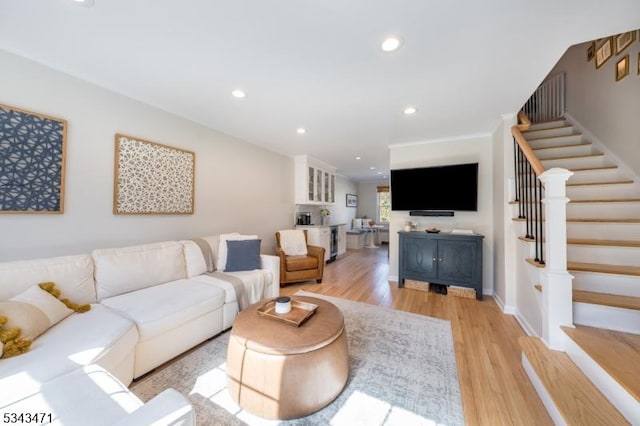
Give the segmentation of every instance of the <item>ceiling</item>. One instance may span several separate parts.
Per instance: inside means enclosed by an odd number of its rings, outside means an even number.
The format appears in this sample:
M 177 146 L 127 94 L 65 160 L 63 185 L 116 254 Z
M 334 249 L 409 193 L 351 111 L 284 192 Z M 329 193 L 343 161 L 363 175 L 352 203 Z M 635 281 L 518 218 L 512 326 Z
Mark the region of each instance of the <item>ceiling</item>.
M 70 0 L 0 0 L 0 49 L 14 53 L 249 142 L 288 155 L 309 154 L 337 167 L 339 174 L 356 181 L 377 180 L 389 173 L 389 145 L 491 133 L 503 115 L 516 112 L 570 45 L 640 27 L 640 0 L 563 0 L 447 0 L 232 0 L 95 0 L 91 8 Z M 404 44 L 394 53 L 381 52 L 379 45 L 390 34 L 401 35 Z M 248 97 L 236 100 L 230 92 L 240 87 Z M 402 114 L 406 106 L 416 106 L 419 112 L 410 116 Z M 296 129 L 303 126 L 308 133 L 300 136 Z

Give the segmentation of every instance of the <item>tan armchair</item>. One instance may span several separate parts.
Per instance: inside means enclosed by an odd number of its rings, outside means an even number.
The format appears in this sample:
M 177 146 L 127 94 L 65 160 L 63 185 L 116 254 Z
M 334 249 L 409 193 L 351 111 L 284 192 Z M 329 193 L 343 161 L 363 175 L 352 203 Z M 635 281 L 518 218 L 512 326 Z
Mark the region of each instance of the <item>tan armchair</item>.
M 276 253 L 280 259 L 280 286 L 283 287 L 290 283 L 300 282 L 310 280 L 314 280 L 318 283 L 322 282 L 325 260 L 325 250 L 323 247 L 307 245 L 307 255 L 287 255 L 281 246 L 281 236 L 280 231 L 275 232 L 276 244 Z M 307 241 L 307 231 L 303 229 L 304 237 L 305 244 Z

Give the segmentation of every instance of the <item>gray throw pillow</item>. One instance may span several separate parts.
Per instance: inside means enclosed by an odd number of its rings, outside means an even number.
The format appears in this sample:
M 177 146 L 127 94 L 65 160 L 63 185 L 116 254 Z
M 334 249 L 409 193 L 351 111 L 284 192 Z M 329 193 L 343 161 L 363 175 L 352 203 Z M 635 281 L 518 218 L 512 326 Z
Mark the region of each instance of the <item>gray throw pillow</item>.
M 260 254 L 260 249 L 261 239 L 251 239 L 249 240 L 227 240 L 227 260 L 224 272 L 245 271 L 260 269 L 261 265 Z

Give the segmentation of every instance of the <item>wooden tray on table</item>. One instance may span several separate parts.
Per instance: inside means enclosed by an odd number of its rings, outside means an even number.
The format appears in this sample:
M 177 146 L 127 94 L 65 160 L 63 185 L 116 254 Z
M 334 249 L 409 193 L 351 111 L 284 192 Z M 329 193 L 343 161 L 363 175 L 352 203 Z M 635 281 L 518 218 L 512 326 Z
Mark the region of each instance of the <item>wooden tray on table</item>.
M 275 299 L 269 301 L 259 307 L 257 311 L 259 315 L 285 323 L 293 326 L 298 327 L 312 315 L 314 314 L 319 305 L 300 301 L 291 298 L 291 311 L 284 314 L 275 313 Z

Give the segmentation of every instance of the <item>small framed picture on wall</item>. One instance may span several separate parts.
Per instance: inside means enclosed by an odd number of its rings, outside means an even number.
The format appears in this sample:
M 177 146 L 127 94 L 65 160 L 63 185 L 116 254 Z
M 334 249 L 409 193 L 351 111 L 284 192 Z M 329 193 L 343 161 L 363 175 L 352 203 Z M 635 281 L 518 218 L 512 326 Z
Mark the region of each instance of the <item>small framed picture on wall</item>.
M 353 194 L 346 194 L 346 207 L 357 207 L 357 195 Z

